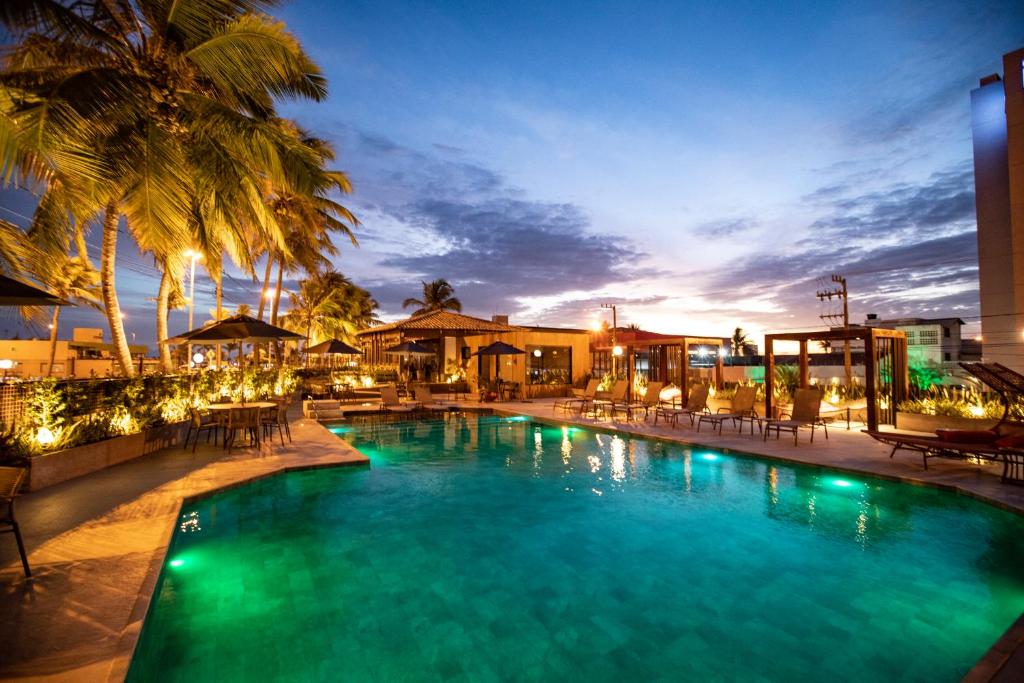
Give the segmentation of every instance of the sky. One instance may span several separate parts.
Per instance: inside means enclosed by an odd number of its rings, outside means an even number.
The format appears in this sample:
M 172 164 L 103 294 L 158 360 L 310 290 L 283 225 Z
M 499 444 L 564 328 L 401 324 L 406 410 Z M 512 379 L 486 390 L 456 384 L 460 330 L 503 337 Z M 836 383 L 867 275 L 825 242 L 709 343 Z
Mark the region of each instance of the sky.
M 815 294 L 835 272 L 849 279 L 851 323 L 866 316 L 964 317 L 971 335 L 979 325 L 969 94 L 981 77 L 1002 71 L 1001 55 L 1024 45 L 1024 4 L 1017 2 L 686 3 L 682 2 L 339 2 L 295 0 L 278 13 L 325 71 L 331 93 L 326 103 L 284 103 L 281 111 L 334 144 L 355 191 L 341 200 L 359 216 L 359 249 L 342 242 L 336 268 L 373 293 L 385 321 L 402 317 L 401 300 L 421 294 L 421 281 L 447 278 L 470 315 L 509 314 L 513 323 L 585 327 L 608 316 L 601 303 L 616 303 L 619 322 L 662 332 L 725 336 L 741 326 L 759 343 L 764 332 L 819 327 L 819 315 L 836 312 L 838 301 L 820 303 Z M 118 286 L 129 332 L 152 345 L 157 278 L 151 260 L 122 238 Z M 258 303 L 258 285 L 236 270 L 224 285 L 228 304 Z M 197 275 L 196 324 L 208 319 L 214 292 L 207 274 Z M 7 193 L 0 200 L 4 218 L 18 221 L 31 211 L 31 198 Z M 69 308 L 67 324 L 101 326 L 97 312 Z M 186 312 L 172 313 L 171 333 L 185 330 Z M 18 326 L 11 318 L 0 320 L 1 331 Z

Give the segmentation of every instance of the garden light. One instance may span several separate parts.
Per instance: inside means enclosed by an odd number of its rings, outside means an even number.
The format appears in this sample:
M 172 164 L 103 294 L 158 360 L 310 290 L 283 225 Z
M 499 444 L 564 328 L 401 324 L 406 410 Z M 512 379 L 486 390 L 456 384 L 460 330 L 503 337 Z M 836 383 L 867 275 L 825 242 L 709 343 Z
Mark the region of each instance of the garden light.
M 36 435 L 36 440 L 40 445 L 45 447 L 53 444 L 56 439 L 52 431 L 46 427 L 40 427 Z

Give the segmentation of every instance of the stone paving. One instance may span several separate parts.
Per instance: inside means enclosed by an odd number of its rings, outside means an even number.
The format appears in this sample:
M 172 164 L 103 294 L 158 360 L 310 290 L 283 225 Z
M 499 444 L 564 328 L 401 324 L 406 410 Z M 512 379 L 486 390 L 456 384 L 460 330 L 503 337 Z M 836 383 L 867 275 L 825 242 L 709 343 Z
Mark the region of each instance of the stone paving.
M 367 459 L 314 421 L 299 418 L 297 412 L 292 427 L 294 443 L 235 450 L 230 456 L 218 447 L 201 445 L 195 454 L 176 447 L 19 498 L 18 508 L 35 576 L 30 582 L 22 577 L 13 543 L 0 543 L 0 643 L 0 679 L 51 681 L 98 681 L 123 680 L 183 499 L 290 469 L 368 463 Z M 762 441 L 760 434 L 739 434 L 727 425 L 720 436 L 705 425 L 700 432 L 682 420 L 677 428 L 662 424 L 616 421 L 554 412 L 551 399 L 488 404 L 497 411 L 674 441 L 947 488 L 1024 514 L 1024 488 L 1000 483 L 1000 466 L 933 460 L 925 471 L 918 455 L 903 452 L 890 459 L 889 448 L 844 425 L 830 429 L 828 441 L 819 430 L 812 445 L 805 430 L 794 447 L 791 435 Z M 994 680 L 1011 673 L 1001 662 L 1019 660 L 1023 619 L 991 654 L 999 660 L 985 662 L 987 670 L 971 680 Z M 465 408 L 480 408 L 480 404 L 468 401 Z
M 368 459 L 314 421 L 302 419 L 296 410 L 292 424 L 293 443 L 263 443 L 261 448 L 237 448 L 229 455 L 221 448 L 201 443 L 195 454 L 180 448 L 166 450 L 49 488 L 22 496 L 18 501 L 18 518 L 24 530 L 34 577 L 30 580 L 23 578 L 11 538 L 0 538 L 5 551 L 0 576 L 0 680 L 102 681 L 123 679 L 184 499 L 290 469 L 367 464 Z

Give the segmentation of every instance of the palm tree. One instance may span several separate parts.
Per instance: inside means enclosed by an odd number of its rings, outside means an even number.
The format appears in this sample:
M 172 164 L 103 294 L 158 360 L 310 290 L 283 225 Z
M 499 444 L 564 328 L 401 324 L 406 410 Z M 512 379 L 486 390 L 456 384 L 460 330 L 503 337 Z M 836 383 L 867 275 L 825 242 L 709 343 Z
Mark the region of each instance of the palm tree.
M 283 236 L 262 203 L 261 178 L 306 192 L 303 175 L 295 173 L 301 155 L 275 125 L 274 103 L 282 95 L 322 100 L 327 90 L 319 71 L 282 24 L 257 11 L 274 5 L 268 0 L 233 3 L 199 0 L 115 2 L 84 0 L 70 4 L 49 0 L 23 0 L 0 4 L 0 21 L 19 42 L 5 53 L 0 81 L 0 165 L 5 176 L 14 171 L 48 191 L 61 187 L 69 201 L 62 208 L 102 214 L 101 284 L 104 306 L 117 356 L 125 374 L 134 374 L 114 282 L 118 227 L 122 217 L 139 247 L 160 257 L 191 242 L 196 203 L 206 203 L 201 215 L 216 231 L 228 223 L 258 225 L 277 234 L 270 240 L 283 246 Z
M 750 340 L 748 335 L 744 332 L 742 328 L 736 327 L 731 339 L 731 345 L 734 354 L 742 356 L 755 355 L 755 346 Z
M 305 335 L 307 346 L 332 338 L 339 338 L 346 341 L 354 341 L 355 332 L 378 322 L 373 313 L 378 304 L 367 291 L 354 284 L 342 274 L 332 270 L 328 270 L 301 281 L 298 292 L 289 293 L 290 311 L 281 319 L 285 327 Z
M 451 310 L 461 313 L 462 307 L 461 302 L 454 296 L 454 289 L 445 279 L 437 279 L 428 283 L 423 281 L 423 299 L 407 298 L 403 303 L 403 308 L 414 306 L 418 308 L 411 315 L 417 316 L 436 311 Z
M 38 263 L 34 269 L 37 279 L 47 286 L 49 290 L 57 296 L 69 302 L 83 303 L 98 309 L 100 305 L 98 294 L 99 277 L 97 272 L 87 261 L 77 256 L 52 257 L 48 256 L 43 263 Z M 54 306 L 50 324 L 50 344 L 49 361 L 47 367 L 47 376 L 52 376 L 56 353 L 61 306 Z

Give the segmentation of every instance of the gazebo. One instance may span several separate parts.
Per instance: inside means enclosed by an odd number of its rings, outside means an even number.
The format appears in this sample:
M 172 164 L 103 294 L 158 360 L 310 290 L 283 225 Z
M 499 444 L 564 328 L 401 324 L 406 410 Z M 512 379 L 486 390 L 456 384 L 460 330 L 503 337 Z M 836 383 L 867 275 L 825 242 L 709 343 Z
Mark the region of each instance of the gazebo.
M 775 363 L 774 358 L 774 346 L 777 341 L 797 342 L 799 346 L 799 388 L 809 387 L 809 370 L 808 341 L 863 341 L 865 349 L 865 390 L 867 406 L 867 423 L 869 429 L 876 430 L 879 424 L 895 424 L 897 404 L 906 397 L 908 382 L 907 341 L 905 333 L 901 331 L 871 327 L 852 327 L 845 329 L 832 329 L 816 331 L 769 334 L 765 336 L 764 366 L 765 370 L 765 416 L 772 416 L 772 405 Z

